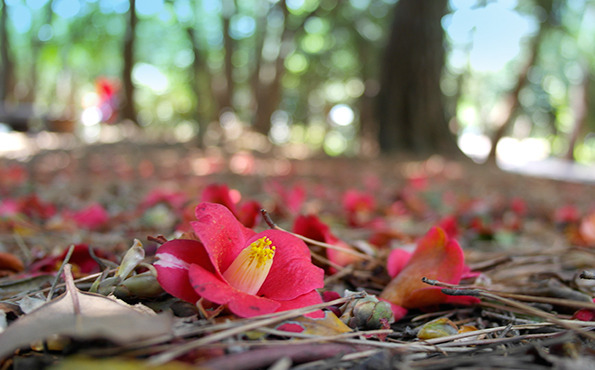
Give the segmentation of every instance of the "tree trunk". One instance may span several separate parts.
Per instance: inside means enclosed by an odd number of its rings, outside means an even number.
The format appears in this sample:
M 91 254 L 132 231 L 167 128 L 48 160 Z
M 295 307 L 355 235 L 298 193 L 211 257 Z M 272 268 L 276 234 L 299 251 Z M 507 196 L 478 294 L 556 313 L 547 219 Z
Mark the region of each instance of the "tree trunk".
M 497 151 L 497 145 L 514 121 L 516 112 L 520 106 L 520 93 L 527 83 L 527 77 L 537 58 L 539 49 L 545 28 L 541 27 L 539 32 L 534 39 L 529 58 L 519 75 L 515 87 L 510 92 L 507 98 L 508 99 L 507 110 L 501 119 L 501 121 L 496 123 L 497 128 L 491 138 L 492 145 L 486 161 L 492 163 L 496 163 Z
M 186 32 L 191 42 L 194 58 L 191 71 L 191 86 L 196 98 L 196 119 L 198 123 L 199 132 L 197 139 L 200 146 L 202 146 L 204 136 L 208 122 L 216 120 L 221 109 L 218 105 L 216 99 L 214 99 L 215 93 L 213 89 L 212 77 L 208 70 L 204 56 L 200 49 L 193 27 L 187 27 Z
M 262 79 L 260 73 L 263 66 L 257 66 L 258 70 L 258 77 L 255 79 L 257 83 L 254 86 L 254 94 L 256 101 L 256 108 L 253 120 L 253 128 L 259 133 L 267 134 L 270 129 L 271 124 L 270 120 L 273 113 L 278 107 L 281 100 L 281 82 L 285 69 L 284 65 L 285 59 L 289 53 L 288 47 L 289 41 L 293 34 L 288 27 L 288 21 L 289 13 L 286 2 L 287 1 L 283 0 L 278 3 L 281 8 L 284 20 L 283 30 L 279 39 L 279 50 L 276 58 L 272 65 L 265 65 L 264 68 L 272 68 L 274 75 L 273 79 Z
M 225 55 L 224 58 L 224 88 L 221 92 L 220 103 L 221 109 L 233 109 L 234 82 L 233 77 L 233 71 L 234 69 L 232 61 L 235 47 L 234 42 L 230 34 L 230 21 L 236 7 L 234 0 L 225 0 L 223 3 L 222 19 L 223 23 L 223 38 Z M 218 112 L 219 115 L 222 112 Z
M 444 63 L 444 32 L 441 25 L 441 20 L 447 9 L 447 0 L 420 1 L 416 0 L 401 0 L 395 5 L 393 24 L 385 54 L 381 74 L 381 87 L 378 98 L 378 120 L 379 124 L 378 137 L 381 151 L 385 153 L 394 152 L 402 152 L 424 156 L 434 153 L 438 153 L 452 157 L 461 155 L 454 136 L 449 130 L 445 110 L 444 97 L 440 88 L 440 81 Z
M 132 71 L 134 63 L 134 53 L 135 35 L 137 19 L 135 7 L 136 0 L 130 0 L 129 16 L 127 26 L 124 37 L 123 64 L 122 74 L 123 92 L 124 94 L 121 109 L 121 115 L 122 119 L 132 121 L 138 125 L 134 99 L 135 92 L 132 80 Z
M 573 87 L 570 95 L 571 101 L 571 105 L 574 115 L 574 125 L 569 137 L 569 143 L 567 152 L 564 159 L 575 161 L 575 148 L 580 134 L 585 126 L 587 118 L 589 101 L 588 97 L 590 81 L 590 74 L 588 68 L 583 68 L 584 77 L 581 84 Z
M 6 102 L 12 90 L 13 80 L 12 82 L 13 70 L 13 65 L 10 56 L 10 49 L 8 37 L 7 13 L 7 5 L 5 0 L 2 0 L 2 10 L 0 13 L 0 60 L 2 69 L 0 75 L 0 106 Z

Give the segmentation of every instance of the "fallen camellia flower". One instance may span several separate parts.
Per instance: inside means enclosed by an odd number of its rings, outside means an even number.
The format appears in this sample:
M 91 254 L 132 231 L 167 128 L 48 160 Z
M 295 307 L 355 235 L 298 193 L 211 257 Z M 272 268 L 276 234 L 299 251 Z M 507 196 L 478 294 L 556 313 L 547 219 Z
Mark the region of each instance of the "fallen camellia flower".
M 441 288 L 428 285 L 422 281 L 422 277 L 450 284 L 458 284 L 466 270 L 463 252 L 456 240 L 448 238 L 444 230 L 439 227 L 433 227 L 418 243 L 416 249 L 403 267 L 397 255 L 388 257 L 388 271 L 393 279 L 384 289 L 379 298 L 390 302 L 397 321 L 406 314 L 408 309 L 429 307 L 445 303 L 452 303 L 469 304 L 477 302 L 477 298 L 465 296 L 450 296 L 441 292 Z M 405 253 L 397 249 L 393 254 L 402 254 L 403 259 L 407 257 Z
M 72 266 L 74 275 L 77 277 L 83 276 L 89 274 L 100 272 L 100 267 L 91 254 L 89 245 L 84 244 L 75 245 L 75 246 L 69 262 Z M 27 269 L 29 273 L 45 273 L 58 271 L 64 260 L 68 252 L 68 248 L 57 255 L 48 256 L 33 262 Z M 115 257 L 110 253 L 100 249 L 93 249 L 95 256 L 106 260 L 115 261 Z
M 227 207 L 238 220 L 245 226 L 250 228 L 255 226 L 257 221 L 260 216 L 260 209 L 262 208 L 257 201 L 248 201 L 240 204 L 241 194 L 236 190 L 229 189 L 226 184 L 209 184 L 203 191 L 201 197 L 201 202 L 209 202 L 221 204 Z
M 346 243 L 335 236 L 330 229 L 329 226 L 324 223 L 315 215 L 301 215 L 296 218 L 292 231 L 295 233 L 310 239 L 326 243 L 352 252 L 354 249 Z M 326 251 L 327 258 L 333 263 L 339 266 L 343 267 L 358 261 L 362 259 L 354 254 L 342 252 L 342 251 L 328 248 Z M 331 273 L 335 273 L 336 269 L 332 265 L 329 269 Z
M 323 270 L 313 265 L 311 261 L 310 251 L 303 241 L 286 232 L 277 230 L 268 230 L 258 233 L 242 225 L 234 216 L 228 208 L 223 205 L 205 202 L 198 205 L 195 212 L 197 221 L 192 222 L 192 227 L 199 240 L 179 239 L 166 242 L 158 250 L 156 256 L 158 260 L 154 265 L 158 273 L 158 280 L 164 290 L 174 296 L 189 302 L 194 303 L 203 298 L 210 302 L 226 306 L 233 313 L 241 317 L 249 317 L 307 306 L 323 302 L 315 289 L 323 287 Z
M 103 206 L 98 203 L 94 203 L 80 210 L 76 211 L 65 211 L 65 218 L 73 220 L 79 228 L 91 230 L 96 230 L 100 229 L 106 225 L 109 220 L 109 215 L 107 211 Z
M 369 223 L 373 217 L 373 212 L 376 206 L 375 198 L 369 194 L 352 189 L 347 191 L 346 191 L 343 197 L 343 207 L 347 214 L 348 222 L 349 226 L 360 227 Z

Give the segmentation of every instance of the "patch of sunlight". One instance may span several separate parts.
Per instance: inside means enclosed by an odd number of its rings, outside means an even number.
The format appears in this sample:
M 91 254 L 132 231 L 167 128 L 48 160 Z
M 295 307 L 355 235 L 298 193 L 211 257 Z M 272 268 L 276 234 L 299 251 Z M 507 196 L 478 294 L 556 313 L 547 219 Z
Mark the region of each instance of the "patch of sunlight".
M 460 135 L 458 139 L 458 145 L 462 152 L 476 162 L 483 162 L 488 155 L 491 148 L 491 141 L 486 135 L 468 132 L 467 132 Z
M 330 109 L 329 116 L 330 121 L 336 125 L 341 126 L 347 126 L 353 123 L 355 116 L 353 109 L 349 106 L 345 104 L 337 104 Z
M 548 140 L 541 138 L 532 138 L 518 139 L 510 137 L 503 137 L 498 144 L 496 151 L 499 164 L 517 165 L 529 162 L 542 160 L 546 158 L 550 155 L 551 150 Z
M 29 141 L 25 133 L 11 132 L 0 132 L 0 157 L 17 158 L 31 154 L 31 150 Z
M 166 92 L 169 86 L 169 82 L 167 76 L 161 72 L 158 68 L 152 65 L 145 63 L 138 63 L 133 67 L 132 77 L 135 84 L 145 86 L 149 88 L 158 94 L 162 94 Z

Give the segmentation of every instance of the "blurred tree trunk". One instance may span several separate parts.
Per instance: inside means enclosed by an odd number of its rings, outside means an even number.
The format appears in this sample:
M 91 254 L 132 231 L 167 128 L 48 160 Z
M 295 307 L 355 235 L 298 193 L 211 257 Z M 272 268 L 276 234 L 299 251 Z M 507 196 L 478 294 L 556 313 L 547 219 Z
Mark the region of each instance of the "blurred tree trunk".
M 508 95 L 508 108 L 500 120 L 500 122 L 496 122 L 497 129 L 492 135 L 491 140 L 492 146 L 487 158 L 487 162 L 495 163 L 497 156 L 497 145 L 507 131 L 513 124 L 516 117 L 516 113 L 520 106 L 520 93 L 527 83 L 527 78 L 531 68 L 535 65 L 539 53 L 539 49 L 545 34 L 548 29 L 556 23 L 553 18 L 552 7 L 553 9 L 553 0 L 541 0 L 537 2 L 545 11 L 549 18 L 549 22 L 544 22 L 540 23 L 538 32 L 533 39 L 528 59 L 524 67 L 520 72 L 515 85 Z
M 216 120 L 221 109 L 214 98 L 214 94 L 211 73 L 209 73 L 205 58 L 201 50 L 196 36 L 195 31 L 192 27 L 187 27 L 186 32 L 191 42 L 194 58 L 191 71 L 191 86 L 196 98 L 196 119 L 199 125 L 198 142 L 202 147 L 204 135 L 208 122 Z
M 285 70 L 284 63 L 289 51 L 287 47 L 289 41 L 293 34 L 288 27 L 288 21 L 289 13 L 286 2 L 287 1 L 283 0 L 277 4 L 281 9 L 284 21 L 283 30 L 279 39 L 279 48 L 277 56 L 274 62 L 268 62 L 262 65 L 256 66 L 254 81 L 254 94 L 256 101 L 256 108 L 253 120 L 253 126 L 255 130 L 266 135 L 270 129 L 271 124 L 270 120 L 273 113 L 278 107 L 281 100 L 281 82 Z
M 516 117 L 516 113 L 520 106 L 520 93 L 527 83 L 527 77 L 537 58 L 540 44 L 544 34 L 545 27 L 541 26 L 539 32 L 534 38 L 528 59 L 518 76 L 517 81 L 514 87 L 509 93 L 507 99 L 507 109 L 496 124 L 497 129 L 492 135 L 491 140 L 492 146 L 488 155 L 487 161 L 495 164 L 497 155 L 497 145 L 507 131 L 513 124 Z
M 13 72 L 13 65 L 10 56 L 10 46 L 8 38 L 7 11 L 7 5 L 5 0 L 2 0 L 2 10 L 0 13 L 0 60 L 2 69 L 0 75 L 0 105 L 5 103 L 11 93 L 14 81 L 12 80 Z
M 401 0 L 395 5 L 393 22 L 381 72 L 381 86 L 378 98 L 378 120 L 379 124 L 378 137 L 381 151 L 385 153 L 394 152 L 402 152 L 425 156 L 432 153 L 438 153 L 452 157 L 461 155 L 454 136 L 449 130 L 445 110 L 444 97 L 440 88 L 440 82 L 444 61 L 444 32 L 440 22 L 447 9 L 447 0 L 420 1 L 416 0 Z
M 230 21 L 236 9 L 236 5 L 234 0 L 224 0 L 223 3 L 222 17 L 223 27 L 223 39 L 225 55 L 224 56 L 224 74 L 219 95 L 219 105 L 221 109 L 233 109 L 233 99 L 235 87 L 233 77 L 233 55 L 235 48 L 234 41 L 230 34 Z M 220 110 L 217 114 L 221 114 Z
M 129 120 L 138 125 L 134 99 L 135 91 L 132 79 L 132 71 L 134 63 L 134 45 L 137 19 L 135 7 L 136 0 L 129 0 L 130 2 L 127 26 L 124 37 L 123 63 L 122 74 L 123 91 L 124 95 L 121 110 L 121 118 L 124 120 Z
M 589 94 L 590 80 L 591 76 L 588 68 L 583 68 L 583 73 L 584 75 L 583 80 L 580 84 L 573 87 L 570 96 L 571 100 L 570 104 L 574 114 L 574 121 L 573 128 L 570 134 L 568 149 L 565 158 L 568 160 L 575 161 L 575 151 L 576 143 L 583 129 L 586 125 L 589 107 Z

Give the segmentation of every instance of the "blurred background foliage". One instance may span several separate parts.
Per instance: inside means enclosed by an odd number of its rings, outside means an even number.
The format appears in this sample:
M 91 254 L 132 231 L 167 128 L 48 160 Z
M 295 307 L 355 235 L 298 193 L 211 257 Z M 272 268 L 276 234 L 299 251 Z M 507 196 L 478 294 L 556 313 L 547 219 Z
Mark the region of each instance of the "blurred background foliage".
M 229 145 L 231 150 L 244 149 L 265 152 L 282 147 L 285 155 L 300 159 L 312 154 L 373 156 L 386 149 L 377 143 L 381 125 L 394 124 L 385 121 L 376 101 L 386 81 L 381 71 L 388 65 L 402 63 L 408 59 L 408 50 L 389 50 L 390 37 L 418 37 L 404 32 L 394 36 L 399 5 L 409 0 L 1 0 L 0 37 L 2 57 L 0 130 L 8 131 L 10 126 L 35 132 L 46 129 L 71 132 L 86 141 L 115 140 L 132 127 L 149 137 L 195 142 L 202 147 Z M 445 5 L 440 20 L 444 49 L 439 87 L 445 121 L 464 153 L 479 161 L 496 154 L 496 142 L 500 160 L 541 159 L 549 156 L 564 157 L 582 162 L 595 162 L 594 97 L 592 81 L 595 64 L 595 4 L 588 0 L 500 0 L 421 1 L 428 7 Z M 410 18 L 423 22 L 425 18 L 412 14 Z

